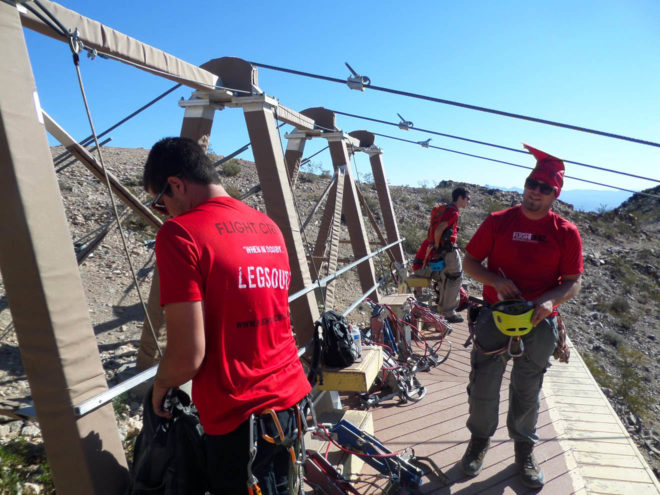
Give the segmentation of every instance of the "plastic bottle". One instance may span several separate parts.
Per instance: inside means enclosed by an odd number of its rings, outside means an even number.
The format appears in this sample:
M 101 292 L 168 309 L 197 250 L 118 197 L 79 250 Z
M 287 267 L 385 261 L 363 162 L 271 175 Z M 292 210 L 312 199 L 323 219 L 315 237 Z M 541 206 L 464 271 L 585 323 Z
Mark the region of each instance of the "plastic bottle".
M 358 357 L 361 357 L 361 333 L 359 327 L 355 325 L 349 325 L 350 333 L 353 339 L 358 351 Z

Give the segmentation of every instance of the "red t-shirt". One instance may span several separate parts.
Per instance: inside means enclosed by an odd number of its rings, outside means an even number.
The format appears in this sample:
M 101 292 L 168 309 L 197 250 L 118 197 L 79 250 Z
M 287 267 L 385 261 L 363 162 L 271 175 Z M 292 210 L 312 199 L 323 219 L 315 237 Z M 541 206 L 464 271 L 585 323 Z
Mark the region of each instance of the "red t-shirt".
M 290 270 L 287 251 L 281 231 L 269 217 L 230 197 L 215 197 L 163 224 L 156 237 L 156 253 L 160 279 L 160 301 L 162 306 L 178 302 L 204 301 L 206 352 L 201 368 L 193 380 L 193 398 L 206 434 L 219 435 L 231 432 L 253 413 L 259 413 L 268 407 L 280 410 L 293 406 L 311 390 L 299 359 L 291 328 L 288 301 Z
M 520 205 L 508 209 L 491 213 L 481 225 L 466 247 L 467 252 L 481 262 L 488 257 L 487 266 L 489 271 L 505 276 L 514 282 L 526 300 L 533 300 L 549 290 L 561 284 L 561 276 L 581 274 L 583 272 L 582 243 L 578 229 L 574 224 L 552 212 L 540 220 L 530 220 L 522 212 Z M 499 301 L 494 287 L 484 285 L 483 296 L 487 302 L 492 303 Z

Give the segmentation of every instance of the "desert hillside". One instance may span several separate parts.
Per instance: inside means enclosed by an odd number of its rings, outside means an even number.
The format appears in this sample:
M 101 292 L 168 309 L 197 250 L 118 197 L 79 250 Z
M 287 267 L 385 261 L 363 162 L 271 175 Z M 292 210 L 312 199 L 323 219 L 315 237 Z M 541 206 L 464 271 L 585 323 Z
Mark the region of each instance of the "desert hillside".
M 554 210 L 576 223 L 583 237 L 585 272 L 582 290 L 578 297 L 562 306 L 567 332 L 658 476 L 660 464 L 660 365 L 657 359 L 660 348 L 660 273 L 659 269 L 660 199 L 637 194 L 614 210 L 596 213 L 576 212 L 571 205 L 558 201 Z M 100 242 L 79 264 L 90 312 L 108 381 L 113 384 L 132 373 L 142 325 L 143 314 L 111 208 L 106 189 L 80 163 L 56 160 L 55 166 L 72 238 L 72 249 L 81 254 L 95 239 Z M 44 457 L 37 423 L 0 417 L 0 464 L 11 468 L 0 473 L 0 493 L 20 493 L 7 487 L 26 485 L 37 491 L 24 493 L 51 493 L 52 488 L 42 467 Z M 429 211 L 435 203 L 450 201 L 451 190 L 458 185 L 448 177 L 437 177 L 437 183 L 428 187 L 390 187 L 401 236 L 407 237 L 404 246 L 412 258 L 426 231 Z M 0 279 L 0 407 L 28 406 L 31 394 L 23 370 L 4 288 Z M 459 243 L 463 247 L 488 213 L 520 203 L 520 194 L 461 183 L 471 191 L 471 203 L 461 216 Z M 128 215 L 120 222 L 126 233 L 128 249 L 145 300 L 148 294 L 154 264 L 153 241 L 155 232 L 134 215 Z M 144 149 L 103 148 L 107 168 L 144 201 L 148 200 L 140 185 L 142 167 L 148 151 Z M 294 192 L 301 223 L 307 218 L 331 178 L 312 163 L 300 176 Z M 229 193 L 238 197 L 258 184 L 254 164 L 237 159 L 220 166 L 223 182 Z M 121 432 L 128 445 L 141 425 L 140 404 L 128 396 L 114 402 Z M 343 310 L 361 294 L 355 276 L 342 276 L 338 281 L 336 309 Z M 359 185 L 378 222 L 380 218 L 375 190 L 366 173 Z M 320 217 L 318 211 L 304 232 L 304 240 L 313 246 Z M 363 325 L 369 318 L 365 310 L 358 308 L 348 318 Z M 260 193 L 247 197 L 246 203 L 264 210 Z M 472 295 L 480 295 L 480 286 L 466 277 L 465 286 Z M 385 257 L 374 262 L 380 276 L 390 269 Z M 58 157 L 64 149 L 53 147 L 53 157 Z M 345 244 L 339 258 L 349 256 Z M 660 186 L 648 191 L 660 196 Z

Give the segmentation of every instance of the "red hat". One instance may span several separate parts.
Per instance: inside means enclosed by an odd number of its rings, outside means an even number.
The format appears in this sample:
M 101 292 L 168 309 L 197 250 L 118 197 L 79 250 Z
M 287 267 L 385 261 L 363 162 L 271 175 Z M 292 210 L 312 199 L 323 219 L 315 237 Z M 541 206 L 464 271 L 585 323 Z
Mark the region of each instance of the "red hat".
M 556 191 L 556 196 L 559 197 L 563 183 L 563 179 L 565 168 L 562 160 L 525 144 L 522 145 L 536 158 L 537 162 L 536 166 L 532 171 L 528 178 L 540 180 L 554 187 Z

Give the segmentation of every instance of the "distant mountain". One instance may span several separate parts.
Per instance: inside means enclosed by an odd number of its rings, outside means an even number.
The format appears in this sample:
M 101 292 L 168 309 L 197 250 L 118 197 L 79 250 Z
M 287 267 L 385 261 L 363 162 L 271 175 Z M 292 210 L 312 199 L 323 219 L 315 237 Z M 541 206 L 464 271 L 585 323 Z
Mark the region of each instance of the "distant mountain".
M 633 195 L 633 193 L 615 190 L 611 191 L 595 190 L 566 190 L 561 193 L 560 199 L 565 202 L 573 205 L 576 210 L 587 211 L 598 211 L 603 208 L 606 210 L 611 210 L 619 206 L 625 201 Z
M 576 210 L 597 212 L 602 209 L 611 210 L 619 206 L 625 201 L 631 197 L 633 193 L 615 190 L 614 191 L 594 190 L 563 190 L 560 197 L 563 202 L 573 205 Z M 506 188 L 486 185 L 486 187 L 508 191 L 523 192 L 521 188 L 514 187 Z

